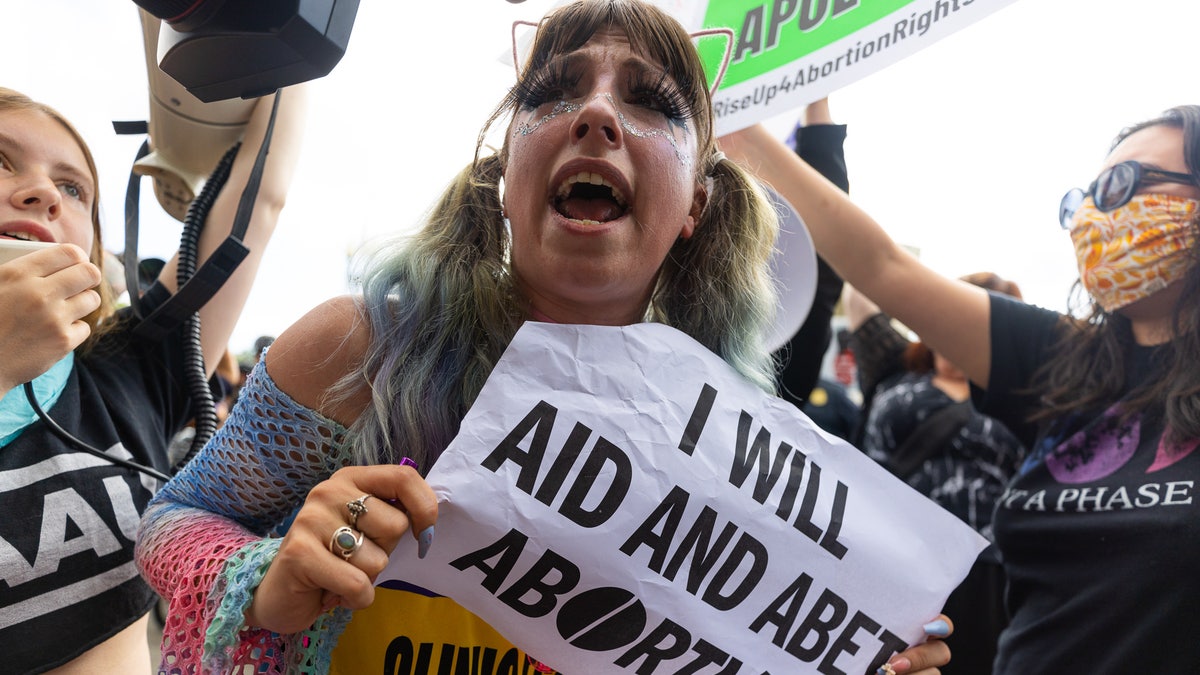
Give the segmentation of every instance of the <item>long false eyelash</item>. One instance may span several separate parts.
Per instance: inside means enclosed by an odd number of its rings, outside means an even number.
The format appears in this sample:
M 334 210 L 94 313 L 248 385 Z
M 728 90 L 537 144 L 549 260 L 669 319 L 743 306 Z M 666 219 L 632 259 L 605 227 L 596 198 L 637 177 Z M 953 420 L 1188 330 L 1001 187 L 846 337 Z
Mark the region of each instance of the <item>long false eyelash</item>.
M 529 109 L 537 108 L 553 99 L 558 100 L 563 99 L 562 92 L 574 90 L 582 79 L 582 73 L 577 70 L 573 72 L 569 69 L 569 64 L 560 60 L 549 64 L 520 81 L 514 86 L 513 97 L 523 107 Z
M 651 82 L 651 73 L 640 71 L 631 75 L 628 85 L 629 91 L 638 94 L 648 94 L 656 100 L 663 114 L 672 120 L 684 120 L 694 118 L 696 112 L 685 93 L 686 89 L 674 82 L 666 72 L 659 71 L 656 78 Z

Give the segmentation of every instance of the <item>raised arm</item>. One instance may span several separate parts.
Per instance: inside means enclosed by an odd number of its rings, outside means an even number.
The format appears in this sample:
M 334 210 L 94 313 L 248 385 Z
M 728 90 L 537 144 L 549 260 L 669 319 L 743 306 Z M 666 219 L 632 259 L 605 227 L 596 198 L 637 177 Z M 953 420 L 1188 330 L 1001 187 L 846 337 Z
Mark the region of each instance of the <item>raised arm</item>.
M 843 285 L 842 280 L 819 255 L 817 261 L 817 284 L 812 305 L 803 323 L 780 354 L 784 364 L 779 376 L 780 388 L 783 396 L 800 406 L 806 402 L 820 375 L 823 356 L 828 349 L 833 337 L 831 322 Z M 828 99 L 821 99 L 806 106 L 802 125 L 798 125 L 794 133 L 795 151 L 803 160 L 844 191 L 849 189 L 849 177 L 843 149 L 847 126 L 834 123 L 830 111 Z
M 299 156 L 307 106 L 305 85 L 282 89 L 272 140 L 250 222 L 243 242 L 250 252 L 220 289 L 200 311 L 203 350 L 207 373 L 211 375 L 225 349 L 251 290 L 265 249 L 274 231 L 285 202 Z M 214 252 L 231 231 L 238 204 L 264 137 L 274 99 L 272 94 L 259 99 L 245 131 L 241 148 L 231 168 L 227 182 L 214 202 L 199 242 L 198 268 Z M 158 280 L 173 292 L 177 289 L 176 279 L 178 259 L 177 254 L 163 268 Z
M 925 266 L 893 240 L 869 215 L 853 204 L 845 194 L 800 159 L 760 124 L 721 138 L 721 147 L 727 154 L 770 184 L 797 209 L 810 231 L 819 254 L 844 279 L 878 304 L 881 309 L 916 331 L 929 346 L 955 363 L 976 383 L 986 387 L 990 365 L 989 300 L 984 290 L 941 275 Z

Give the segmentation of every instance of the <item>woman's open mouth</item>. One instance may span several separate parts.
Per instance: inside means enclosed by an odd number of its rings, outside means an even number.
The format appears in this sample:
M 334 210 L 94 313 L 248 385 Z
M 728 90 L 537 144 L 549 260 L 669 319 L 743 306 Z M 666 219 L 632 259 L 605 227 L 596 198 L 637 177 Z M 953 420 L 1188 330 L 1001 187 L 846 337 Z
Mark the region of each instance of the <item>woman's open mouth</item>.
M 567 177 L 559 186 L 553 201 L 553 206 L 558 213 L 569 219 L 587 223 L 602 223 L 617 219 L 624 215 L 628 209 L 625 195 L 615 186 L 599 174 L 585 171 Z

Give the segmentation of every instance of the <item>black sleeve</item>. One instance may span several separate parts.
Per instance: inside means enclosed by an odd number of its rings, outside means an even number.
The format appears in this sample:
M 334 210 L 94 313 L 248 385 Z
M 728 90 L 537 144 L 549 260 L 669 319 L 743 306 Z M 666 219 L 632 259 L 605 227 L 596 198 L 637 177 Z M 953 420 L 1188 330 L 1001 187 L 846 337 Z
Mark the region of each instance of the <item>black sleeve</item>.
M 831 320 L 842 291 L 843 281 L 819 256 L 817 262 L 817 284 L 813 304 L 803 324 L 794 336 L 775 355 L 783 366 L 778 378 L 782 397 L 802 407 L 819 378 L 822 360 L 832 340 Z M 843 146 L 846 135 L 846 125 L 815 125 L 806 127 L 798 126 L 794 136 L 796 152 L 806 162 L 844 191 L 848 191 L 849 184 Z
M 1053 355 L 1052 347 L 1058 337 L 1064 318 L 1060 313 L 1031 305 L 997 293 L 990 293 L 990 327 L 991 353 L 988 386 L 985 390 L 972 385 L 972 399 L 978 410 L 1003 422 L 1028 447 L 1032 447 L 1037 431 L 1037 427 L 1028 421 L 1029 413 L 1039 405 L 1038 396 L 1030 389 L 1034 374 Z
M 847 125 L 829 124 L 807 126 L 797 126 L 794 135 L 796 152 L 802 159 L 845 192 L 849 192 L 848 172 L 844 154 L 844 142 L 847 135 Z

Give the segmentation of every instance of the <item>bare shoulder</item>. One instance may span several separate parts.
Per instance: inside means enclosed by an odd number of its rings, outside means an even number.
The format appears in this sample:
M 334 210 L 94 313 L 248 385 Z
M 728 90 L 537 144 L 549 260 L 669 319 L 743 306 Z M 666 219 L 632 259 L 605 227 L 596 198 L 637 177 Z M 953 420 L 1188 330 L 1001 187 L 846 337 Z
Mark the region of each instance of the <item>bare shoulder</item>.
M 318 305 L 280 335 L 267 353 L 266 367 L 278 387 L 298 402 L 348 426 L 355 420 L 371 399 L 365 381 L 361 389 L 346 400 L 332 402 L 325 393 L 345 375 L 360 366 L 370 342 L 370 327 L 360 300 L 352 296 L 340 296 Z

